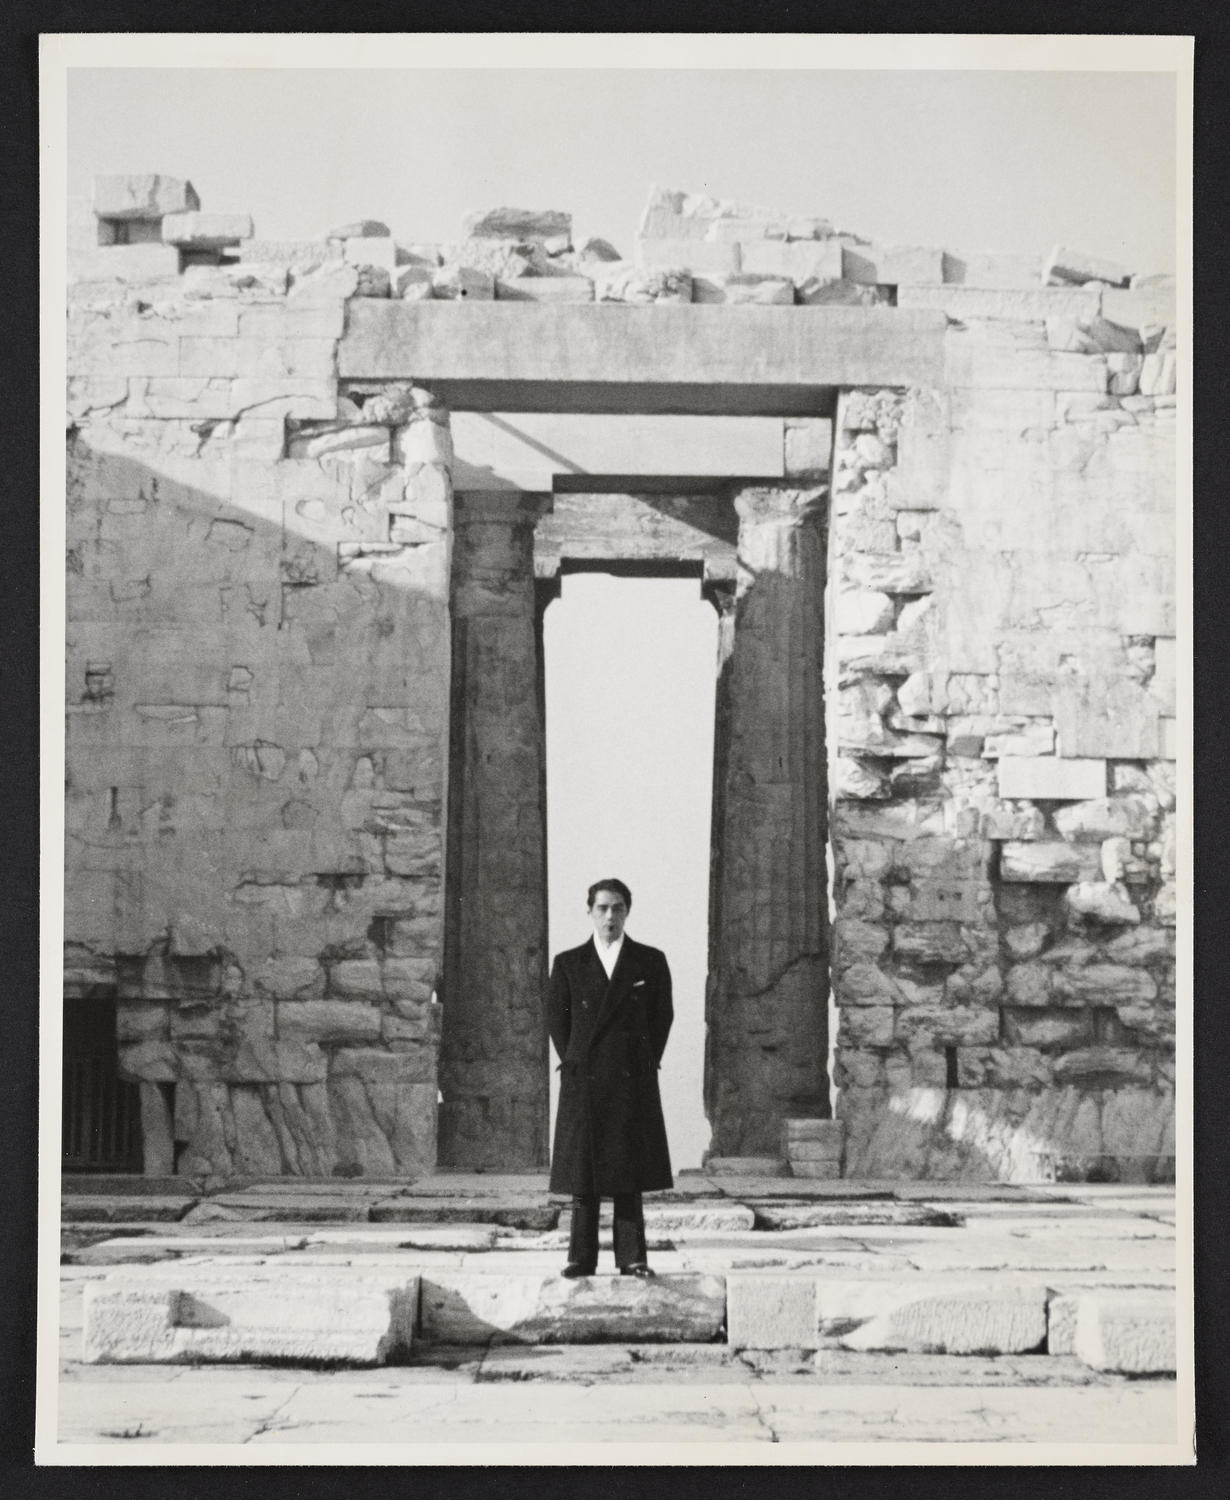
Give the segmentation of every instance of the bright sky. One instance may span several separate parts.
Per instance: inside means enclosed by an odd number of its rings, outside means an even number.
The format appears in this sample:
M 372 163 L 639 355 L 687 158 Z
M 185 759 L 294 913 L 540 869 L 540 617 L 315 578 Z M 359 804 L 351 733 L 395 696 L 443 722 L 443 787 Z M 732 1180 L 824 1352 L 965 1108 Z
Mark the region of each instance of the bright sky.
M 1166 73 L 1031 72 L 450 70 L 88 69 L 69 71 L 69 192 L 88 194 L 93 173 L 158 171 L 191 178 L 206 209 L 250 211 L 262 238 L 309 238 L 356 217 L 382 218 L 404 241 L 457 238 L 463 213 L 502 204 L 570 210 L 579 234 L 600 234 L 631 255 L 636 224 L 651 182 L 831 219 L 841 227 L 892 243 L 1044 252 L 1056 243 L 1123 260 L 1135 271 L 1170 270 L 1174 265 L 1175 83 Z

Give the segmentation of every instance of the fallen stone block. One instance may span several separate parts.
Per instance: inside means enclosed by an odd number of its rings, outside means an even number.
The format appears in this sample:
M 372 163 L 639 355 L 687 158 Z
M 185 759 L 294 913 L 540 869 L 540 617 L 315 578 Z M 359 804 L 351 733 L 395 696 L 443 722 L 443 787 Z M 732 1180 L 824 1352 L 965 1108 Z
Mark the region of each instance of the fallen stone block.
M 442 300 L 495 300 L 495 277 L 487 272 L 462 265 L 453 265 L 441 269 L 432 274 L 433 297 Z
M 783 1348 L 815 1349 L 819 1344 L 816 1277 L 810 1276 L 729 1273 L 726 1278 L 727 1344 L 733 1349 L 758 1348 L 764 1349 Z
M 364 219 L 347 223 L 328 232 L 326 239 L 346 241 L 353 239 L 389 238 L 391 232 L 388 226 L 381 221 Z
M 1168 1291 L 1111 1291 L 1085 1292 L 1078 1300 L 1071 1349 L 1082 1362 L 1098 1370 L 1126 1374 L 1162 1374 L 1175 1372 L 1177 1360 L 1175 1295 Z
M 1073 884 L 1065 894 L 1065 904 L 1069 911 L 1079 916 L 1092 918 L 1100 922 L 1116 924 L 1138 924 L 1141 919 L 1140 912 L 1131 900 L 1125 887 L 1121 884 L 1094 880 Z
M 742 271 L 789 278 L 795 285 L 811 280 L 823 283 L 841 280 L 843 276 L 843 246 L 836 239 L 787 241 L 773 240 L 743 242 L 741 250 L 741 266 Z
M 232 247 L 252 237 L 253 225 L 250 216 L 243 214 L 223 214 L 194 211 L 168 215 L 162 219 L 161 236 L 163 243 L 193 249 L 219 249 Z
M 67 272 L 69 281 L 86 281 L 115 279 L 125 281 L 149 281 L 177 277 L 180 272 L 180 255 L 177 247 L 153 243 L 130 245 L 117 245 L 90 250 L 70 250 L 67 261 Z
M 560 240 L 565 242 L 561 249 L 571 244 L 572 214 L 560 211 L 501 207 L 466 215 L 463 220 L 463 231 L 468 238 L 510 239 L 538 243 Z
M 1089 845 L 1082 846 L 1059 841 L 1043 841 L 1027 842 L 1005 841 L 1001 844 L 1000 877 L 1001 881 L 1014 882 L 1072 885 L 1077 882 L 1095 880 L 1100 873 L 1100 849 Z
M 969 1354 L 1010 1354 L 1037 1350 L 1047 1335 L 1047 1290 L 1045 1286 L 1005 1286 L 998 1283 L 924 1282 L 908 1277 L 897 1280 L 853 1281 L 819 1280 L 816 1293 L 819 1340 L 824 1344 L 855 1350 L 898 1350 L 922 1353 Z
M 859 283 L 900 286 L 921 285 L 938 285 L 943 283 L 943 256 L 940 250 L 915 247 L 880 249 L 870 246 L 848 246 L 842 246 L 842 274 L 845 279 Z
M 645 268 L 679 268 L 695 272 L 738 273 L 742 268 L 739 245 L 697 240 L 638 238 L 636 256 L 638 264 Z M 746 269 L 763 270 L 762 266 L 751 266 Z
M 693 278 L 688 271 L 677 268 L 652 268 L 640 266 L 623 260 L 612 262 L 587 262 L 586 266 L 594 281 L 596 301 L 630 304 L 687 303 L 692 301 Z
M 280 241 L 252 238 L 243 243 L 243 256 L 246 261 L 281 264 L 303 270 L 315 268 L 333 257 L 327 241 Z
M 695 276 L 692 280 L 692 301 L 696 303 L 794 305 L 794 284 L 789 278 L 742 272 L 729 275 L 712 274 Z
M 595 293 L 594 284 L 589 278 L 580 276 L 525 276 L 507 279 L 497 278 L 495 282 L 496 301 L 525 301 L 551 303 L 576 303 L 593 302 Z
M 1075 284 L 1079 285 L 1093 281 L 1105 283 L 1111 287 L 1127 287 L 1132 274 L 1116 263 L 1064 247 L 1058 246 L 1051 251 L 1044 263 L 1042 273 L 1044 281 Z
M 191 183 L 159 174 L 98 175 L 94 178 L 93 211 L 98 218 L 113 220 L 156 220 L 168 215 L 200 209 L 200 200 Z
M 363 267 L 376 267 L 392 273 L 396 266 L 396 247 L 394 241 L 386 236 L 371 236 L 346 238 L 343 243 L 343 258 L 347 264 Z
M 945 252 L 943 256 L 944 282 L 984 288 L 1026 289 L 1039 287 L 1042 280 L 1042 260 L 1039 255 L 990 252 Z
M 1035 323 L 1052 319 L 1077 326 L 1082 320 L 1097 316 L 1100 304 L 1099 291 L 1068 287 L 1046 288 L 1035 283 L 1030 289 L 1007 289 L 968 285 L 901 287 L 896 301 L 899 307 L 937 309 L 960 321 L 994 320 L 1015 323 Z
M 85 1290 L 82 1358 L 85 1363 L 209 1363 L 272 1359 L 376 1365 L 408 1352 L 413 1342 L 418 1296 L 418 1276 L 395 1268 L 374 1272 L 299 1269 L 283 1262 L 274 1267 L 145 1267 L 139 1275 L 124 1272 L 87 1285 Z
M 719 1338 L 726 1313 L 726 1284 L 721 1276 L 697 1274 L 667 1274 L 647 1280 L 615 1274 L 568 1280 L 555 1275 L 434 1272 L 422 1278 L 420 1328 L 424 1342 L 468 1345 L 489 1343 L 708 1342 Z

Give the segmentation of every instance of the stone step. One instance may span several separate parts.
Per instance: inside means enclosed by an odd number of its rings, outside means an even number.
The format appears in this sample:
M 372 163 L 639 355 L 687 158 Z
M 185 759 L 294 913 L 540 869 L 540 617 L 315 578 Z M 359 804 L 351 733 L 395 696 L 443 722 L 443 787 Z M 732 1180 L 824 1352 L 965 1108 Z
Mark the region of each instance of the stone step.
M 377 1253 L 359 1261 L 343 1254 L 274 1259 L 206 1258 L 101 1272 L 84 1286 L 82 1358 L 88 1363 L 205 1363 L 256 1360 L 366 1364 L 395 1363 L 436 1346 L 668 1343 L 723 1343 L 735 1350 L 826 1350 L 964 1356 L 1073 1355 L 1095 1371 L 1132 1374 L 1167 1373 L 1175 1368 L 1175 1293 L 1133 1286 L 1055 1289 L 1042 1277 L 869 1276 L 829 1269 L 806 1271 L 665 1272 L 649 1280 L 606 1274 L 572 1280 L 541 1268 L 480 1270 L 425 1254 Z
M 82 1357 L 85 1363 L 222 1363 L 269 1359 L 307 1365 L 339 1363 L 363 1365 L 382 1364 L 410 1352 L 417 1320 L 418 1278 L 415 1273 L 391 1276 L 387 1270 L 339 1275 L 332 1269 L 292 1268 L 280 1263 L 276 1268 L 154 1267 L 114 1274 L 85 1288 Z

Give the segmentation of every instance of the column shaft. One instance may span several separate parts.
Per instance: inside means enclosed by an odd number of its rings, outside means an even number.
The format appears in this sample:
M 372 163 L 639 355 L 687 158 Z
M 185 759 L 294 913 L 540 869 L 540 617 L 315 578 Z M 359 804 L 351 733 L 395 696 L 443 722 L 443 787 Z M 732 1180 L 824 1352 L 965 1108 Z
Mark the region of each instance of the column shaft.
M 731 646 L 719 688 L 720 795 L 715 795 L 715 890 L 711 943 L 715 961 L 710 982 L 709 1102 L 714 1155 L 778 1155 L 781 1121 L 792 1114 L 828 1115 L 827 1044 L 828 986 L 823 678 L 824 510 L 825 490 L 766 488 L 742 490 L 735 499 L 739 515 L 739 575 Z
M 450 754 L 448 901 L 441 1064 L 440 1165 L 455 1170 L 540 1169 L 547 1164 L 548 1064 L 543 1009 L 547 959 L 544 733 L 533 557 L 533 526 L 544 505 L 541 497 L 516 494 L 458 496 L 455 513 L 453 612 L 453 724 Z

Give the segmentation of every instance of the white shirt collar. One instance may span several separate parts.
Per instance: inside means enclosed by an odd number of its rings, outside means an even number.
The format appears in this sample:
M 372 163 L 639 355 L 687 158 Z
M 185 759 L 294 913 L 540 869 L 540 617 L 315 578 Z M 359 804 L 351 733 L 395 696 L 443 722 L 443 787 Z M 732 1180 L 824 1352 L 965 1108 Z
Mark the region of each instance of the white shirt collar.
M 609 980 L 612 975 L 624 941 L 624 933 L 617 940 L 608 946 L 604 946 L 595 935 L 592 942 Z

